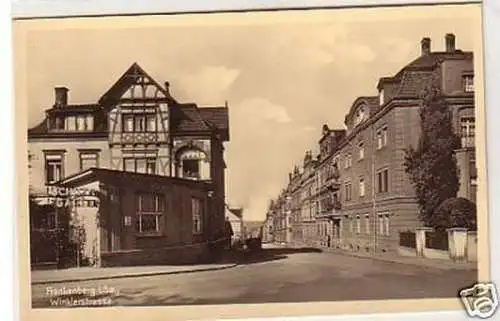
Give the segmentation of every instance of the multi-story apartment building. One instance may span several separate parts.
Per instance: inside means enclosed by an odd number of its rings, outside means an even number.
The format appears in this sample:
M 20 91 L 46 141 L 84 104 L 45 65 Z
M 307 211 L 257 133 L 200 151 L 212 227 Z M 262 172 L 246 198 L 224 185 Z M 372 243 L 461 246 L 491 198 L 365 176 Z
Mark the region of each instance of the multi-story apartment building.
M 272 224 L 273 230 L 272 234 L 274 242 L 283 243 L 291 243 L 292 230 L 291 225 L 292 227 L 291 197 L 288 195 L 287 190 L 283 190 L 279 196 L 276 200 L 271 203 L 270 212 L 268 216 L 272 217 Z
M 316 172 L 318 184 L 318 189 L 316 196 L 318 209 L 316 212 L 317 238 L 316 242 L 322 246 L 332 246 L 332 244 L 337 243 L 340 236 L 340 229 L 339 231 L 340 221 L 339 217 L 341 208 L 340 197 L 339 167 L 338 157 L 334 157 L 333 151 L 337 149 L 339 144 L 344 137 L 346 131 L 342 130 L 332 130 L 325 124 L 322 129 L 322 136 L 319 142 L 320 150 L 317 159 L 318 164 Z
M 263 229 L 262 242 L 265 243 L 274 243 L 273 232 L 274 234 L 273 227 L 273 218 L 271 213 L 269 209 L 268 208 L 268 212 L 266 214 L 266 218 L 263 225 Z
M 303 182 L 311 180 L 312 172 L 316 172 L 322 187 L 317 195 L 321 203 L 319 213 L 314 217 L 317 225 L 316 236 L 305 234 L 306 240 L 315 240 L 327 245 L 365 251 L 391 251 L 397 247 L 400 232 L 420 226 L 414 189 L 404 168 L 405 150 L 410 146 L 417 146 L 420 135 L 420 117 L 419 112 L 422 101 L 421 93 L 434 83 L 452 113 L 453 127 L 462 140 L 462 147 L 455 152 L 459 171 L 460 188 L 457 196 L 475 201 L 476 179 L 474 140 L 474 114 L 473 53 L 455 49 L 455 35 L 448 33 L 445 37 L 446 47 L 444 51 L 432 51 L 430 38 L 421 39 L 421 55 L 398 71 L 394 76 L 380 78 L 377 85 L 378 96 L 361 96 L 355 100 L 345 118 L 346 130 L 331 130 L 324 126 L 318 159 L 314 160 L 308 151 L 308 161 L 304 163 Z M 303 211 L 303 222 L 311 218 L 308 211 L 311 194 L 309 184 L 302 184 L 301 189 L 304 196 Z M 325 177 L 333 167 L 334 184 L 329 185 Z M 340 204 L 330 211 L 329 199 L 340 200 Z M 330 199 L 322 192 L 328 185 L 332 191 Z M 325 137 L 339 137 L 332 142 L 325 143 Z M 324 210 L 331 219 L 325 219 Z
M 291 199 L 291 242 L 299 244 L 303 243 L 303 231 L 301 222 L 302 222 L 302 178 L 299 167 L 295 165 L 293 172 L 289 174 L 289 181 L 287 189 Z
M 304 157 L 303 166 L 303 171 L 301 176 L 300 201 L 301 212 L 300 221 L 300 227 L 303 240 L 307 245 L 315 245 L 316 226 L 315 222 L 315 218 L 317 206 L 317 201 L 315 196 L 317 188 L 317 179 L 316 172 L 317 160 L 313 158 L 312 151 L 307 151 Z
M 216 237 L 222 233 L 224 226 L 225 198 L 225 177 L 224 145 L 229 139 L 228 111 L 227 104 L 223 107 L 200 107 L 192 103 L 180 103 L 170 94 L 168 81 L 161 85 L 147 74 L 138 64 L 134 63 L 95 103 L 79 105 L 68 103 L 68 88 L 60 87 L 55 88 L 55 101 L 52 107 L 45 111 L 45 118 L 36 126 L 28 130 L 28 141 L 30 160 L 30 191 L 37 202 L 45 203 L 53 198 L 47 193 L 47 186 L 62 184 L 74 187 L 74 182 L 82 177 L 115 177 L 117 181 L 129 173 L 137 181 L 147 176 L 154 176 L 156 185 L 180 185 L 203 190 L 204 198 L 211 200 L 206 203 L 193 202 L 191 208 L 193 229 L 184 229 L 177 233 L 186 233 L 193 236 L 178 238 L 167 234 L 176 230 L 169 227 L 175 219 L 163 224 L 161 218 L 166 211 L 173 212 L 173 206 L 182 207 L 187 196 L 181 193 L 167 196 L 164 204 L 159 196 L 155 196 L 156 215 L 145 215 L 153 210 L 141 210 L 141 204 L 146 207 L 145 198 L 125 193 L 126 186 L 115 186 L 116 193 L 124 197 L 123 202 L 135 210 L 134 201 L 136 197 L 138 212 L 132 215 L 137 224 L 130 224 L 129 219 L 124 219 L 125 226 L 133 226 L 134 242 L 130 243 L 110 241 L 110 247 L 103 243 L 101 249 L 107 251 L 116 251 L 136 246 L 145 247 L 166 246 L 172 242 L 188 243 Z M 117 241 L 124 232 L 124 226 L 119 222 L 109 233 Z M 170 228 L 161 231 L 165 224 Z M 158 236 L 154 239 L 150 232 Z M 202 219 L 199 214 L 206 213 Z

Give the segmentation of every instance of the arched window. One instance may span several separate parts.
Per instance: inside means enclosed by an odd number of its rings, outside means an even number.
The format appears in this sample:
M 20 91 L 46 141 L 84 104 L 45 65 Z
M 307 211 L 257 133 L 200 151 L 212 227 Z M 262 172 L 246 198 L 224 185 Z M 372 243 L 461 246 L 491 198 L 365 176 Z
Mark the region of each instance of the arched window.
M 189 148 L 185 148 L 180 150 L 177 154 L 177 176 L 183 178 L 197 180 L 201 179 L 202 180 L 210 179 L 210 167 L 206 155 L 203 151 L 196 149 Z

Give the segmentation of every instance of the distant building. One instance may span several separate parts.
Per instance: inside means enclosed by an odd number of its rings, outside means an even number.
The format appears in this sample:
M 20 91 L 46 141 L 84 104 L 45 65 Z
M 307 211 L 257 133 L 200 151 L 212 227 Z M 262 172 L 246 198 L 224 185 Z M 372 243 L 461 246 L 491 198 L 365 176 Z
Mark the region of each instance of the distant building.
M 295 168 L 285 189 L 292 196 L 293 230 L 293 243 L 335 247 L 359 251 L 394 251 L 398 245 L 400 232 L 422 225 L 418 218 L 418 208 L 413 187 L 404 168 L 405 148 L 417 145 L 420 135 L 420 123 L 419 108 L 422 104 L 421 93 L 433 84 L 437 86 L 452 114 L 454 131 L 461 137 L 462 145 L 455 153 L 459 172 L 460 188 L 457 196 L 467 198 L 474 202 L 476 198 L 475 134 L 473 53 L 455 49 L 455 35 L 448 33 L 445 37 L 446 47 L 444 51 L 431 51 L 431 40 L 424 37 L 421 42 L 421 54 L 393 76 L 380 78 L 377 87 L 379 92 L 378 96 L 365 96 L 355 99 L 345 119 L 346 129 L 331 129 L 324 125 L 319 143 L 320 154 L 313 157 L 310 151 L 306 152 L 302 170 Z M 275 209 L 272 214 L 279 222 L 280 212 Z M 294 211 L 300 201 L 301 213 Z
M 243 234 L 244 230 L 243 225 L 243 209 L 241 208 L 232 208 L 226 207 L 226 212 L 225 216 L 227 221 L 231 224 L 231 227 L 233 232 L 232 241 L 242 240 L 243 238 Z
M 287 243 L 291 242 L 292 234 L 292 199 L 287 190 L 283 190 L 279 197 L 271 203 L 267 215 L 270 221 L 268 225 L 272 225 L 272 236 L 273 242 L 282 243 Z
M 263 234 L 263 230 L 264 222 L 260 221 L 244 221 L 244 237 L 245 239 L 254 238 L 262 238 Z
M 272 207 L 273 205 L 272 201 L 271 201 L 267 215 L 266 213 L 266 218 L 263 225 L 263 236 L 262 242 L 265 243 L 274 243 L 274 232 L 273 217 L 269 211 Z
M 196 240 L 203 241 L 220 237 L 224 230 L 225 196 L 225 181 L 224 143 L 229 141 L 228 105 L 221 107 L 199 107 L 193 103 L 181 103 L 171 96 L 168 81 L 161 85 L 144 71 L 138 64 L 134 63 L 96 102 L 88 104 L 71 104 L 68 100 L 68 88 L 55 87 L 55 102 L 45 112 L 45 118 L 28 131 L 30 178 L 30 193 L 33 200 L 41 204 L 51 203 L 54 199 L 47 191 L 48 187 L 63 185 L 80 186 L 75 181 L 99 181 L 103 176 L 108 181 L 125 183 L 130 185 L 111 184 L 117 191 L 121 200 L 131 207 L 115 209 L 103 208 L 99 216 L 105 217 L 111 214 L 112 228 L 100 227 L 97 249 L 113 253 L 124 250 L 157 248 L 161 246 L 189 244 Z M 143 183 L 154 182 L 163 186 L 172 186 L 172 190 L 163 194 L 165 204 L 156 197 L 145 202 L 141 195 L 158 193 L 159 186 Z M 74 205 L 68 210 L 76 212 Z M 197 194 L 192 203 L 190 197 Z M 201 205 L 194 200 L 200 199 Z

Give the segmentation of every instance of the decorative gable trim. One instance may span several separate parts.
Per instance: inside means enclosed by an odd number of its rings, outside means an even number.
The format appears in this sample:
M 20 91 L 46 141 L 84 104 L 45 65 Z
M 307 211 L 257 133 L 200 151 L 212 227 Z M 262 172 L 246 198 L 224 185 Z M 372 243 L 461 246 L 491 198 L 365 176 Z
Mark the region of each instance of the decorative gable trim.
M 147 100 L 165 100 L 171 103 L 176 103 L 175 99 L 169 93 L 168 88 L 164 88 L 148 74 L 135 62 L 134 62 L 106 93 L 101 96 L 98 103 L 106 106 L 113 105 L 122 99 L 134 100 L 144 98 Z M 149 94 L 153 95 L 150 98 Z

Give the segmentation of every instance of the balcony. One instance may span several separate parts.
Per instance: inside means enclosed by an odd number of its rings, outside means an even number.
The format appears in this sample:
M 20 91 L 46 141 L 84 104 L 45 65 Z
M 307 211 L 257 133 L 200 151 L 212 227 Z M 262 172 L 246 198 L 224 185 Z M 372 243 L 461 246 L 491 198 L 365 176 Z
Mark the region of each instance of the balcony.
M 335 169 L 328 171 L 326 179 L 327 181 L 330 180 L 336 180 L 340 177 L 340 173 L 339 173 L 338 169 L 335 168 Z
M 339 177 L 337 176 L 330 176 L 332 177 L 328 178 L 327 179 L 322 187 L 322 190 L 337 190 L 340 186 Z
M 341 209 L 341 203 L 338 201 L 335 201 L 331 202 L 327 202 L 323 203 L 321 207 L 321 211 L 316 213 L 316 217 L 326 217 L 338 215 L 338 211 L 342 210 Z

